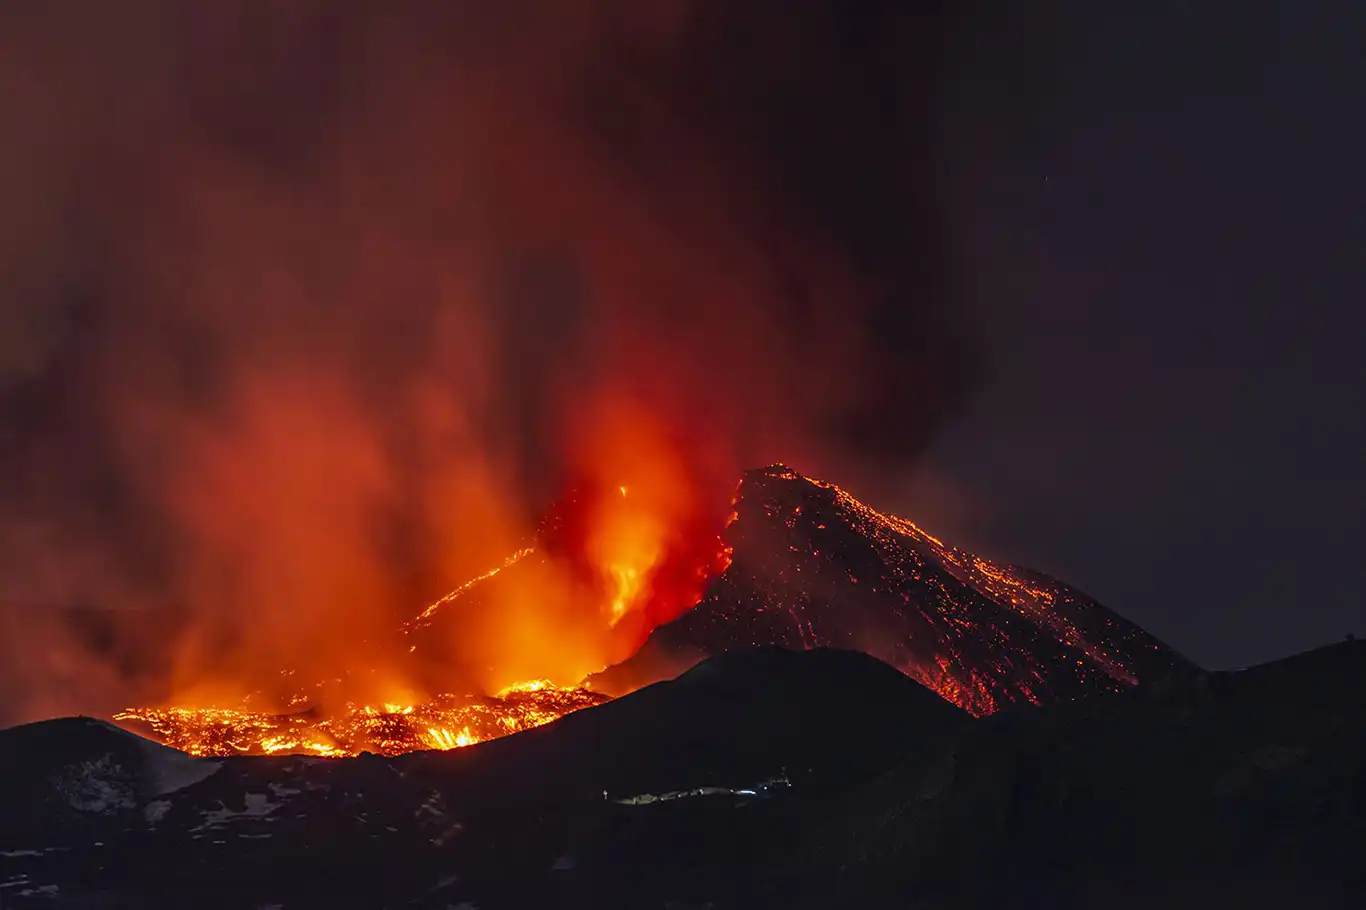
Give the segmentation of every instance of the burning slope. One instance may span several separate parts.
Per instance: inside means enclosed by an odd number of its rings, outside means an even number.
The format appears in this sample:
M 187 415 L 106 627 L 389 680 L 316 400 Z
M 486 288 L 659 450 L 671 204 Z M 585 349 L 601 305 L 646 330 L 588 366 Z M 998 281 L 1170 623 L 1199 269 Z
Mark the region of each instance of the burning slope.
M 976 716 L 1013 704 L 1057 702 L 1165 676 L 1186 663 L 1157 640 L 1079 592 L 1048 576 L 1015 566 L 997 564 L 946 544 L 905 519 L 877 512 L 835 485 L 806 478 L 781 465 L 746 473 L 720 539 L 697 512 L 670 514 L 628 487 L 583 486 L 551 509 L 531 545 L 443 596 L 396 632 L 394 648 L 410 658 L 409 678 L 432 674 L 459 635 L 466 610 L 481 614 L 526 592 L 582 600 L 583 635 L 623 650 L 624 660 L 568 688 L 546 680 L 509 686 L 492 695 L 439 695 L 397 703 L 292 696 L 293 710 L 273 711 L 250 706 L 132 709 L 115 718 L 196 755 L 307 753 L 332 756 L 455 748 L 535 727 L 655 680 L 676 675 L 706 657 L 737 648 L 772 645 L 799 650 L 829 647 L 862 651 L 890 664 Z M 553 578 L 566 587 L 557 593 L 544 586 Z M 443 692 L 438 678 L 423 690 Z
M 984 715 L 1014 703 L 1042 704 L 1115 689 L 1169 673 L 1186 662 L 1144 631 L 1055 579 L 1020 567 L 997 564 L 948 545 L 906 520 L 875 511 L 835 485 L 805 478 L 782 465 L 746 473 L 739 488 L 724 537 L 734 560 L 693 610 L 656 630 L 635 657 L 591 679 L 594 688 L 615 693 L 678 672 L 706 656 L 734 648 L 774 644 L 797 649 L 832 647 L 860 650 L 888 662 L 973 714 Z
M 459 641 L 470 614 L 483 615 L 495 607 L 531 597 L 569 602 L 567 611 L 578 625 L 552 642 L 558 651 L 578 650 L 585 654 L 585 664 L 572 679 L 625 659 L 637 650 L 653 629 L 678 617 L 701 600 L 709 582 L 728 566 L 731 552 L 718 533 L 722 511 L 705 507 L 702 495 L 689 485 L 671 483 L 672 474 L 654 480 L 640 479 L 628 485 L 592 480 L 581 483 L 551 508 L 538 526 L 533 545 L 516 551 L 501 564 L 438 599 L 404 627 L 408 650 L 441 653 L 451 641 Z M 544 664 L 525 668 L 529 675 L 551 674 Z M 586 648 L 576 643 L 586 634 L 594 639 Z

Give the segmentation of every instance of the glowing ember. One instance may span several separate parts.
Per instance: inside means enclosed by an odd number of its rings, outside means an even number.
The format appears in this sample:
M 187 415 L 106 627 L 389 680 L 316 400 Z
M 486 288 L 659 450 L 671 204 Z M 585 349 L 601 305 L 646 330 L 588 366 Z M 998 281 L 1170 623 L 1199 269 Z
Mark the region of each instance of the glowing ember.
M 143 725 L 162 742 L 196 756 L 310 754 L 328 757 L 354 756 L 366 751 L 389 756 L 417 750 L 450 750 L 544 725 L 569 713 L 607 701 L 607 697 L 581 688 L 558 688 L 545 679 L 508 686 L 494 696 L 455 697 L 447 694 L 420 705 L 382 704 L 378 706 L 348 704 L 344 710 L 324 717 L 315 712 L 276 714 L 219 708 L 130 709 L 114 717 L 126 725 Z
M 404 626 L 405 632 L 426 625 L 439 609 L 456 600 L 481 583 L 490 579 L 534 553 L 535 547 L 526 547 L 515 552 L 504 560 L 500 565 L 469 580 L 429 605 L 424 611 Z

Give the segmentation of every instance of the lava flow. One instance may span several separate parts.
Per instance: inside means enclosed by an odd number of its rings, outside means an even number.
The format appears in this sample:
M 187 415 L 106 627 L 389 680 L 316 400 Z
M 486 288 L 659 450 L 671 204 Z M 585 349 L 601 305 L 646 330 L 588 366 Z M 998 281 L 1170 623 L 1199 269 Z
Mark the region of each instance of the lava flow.
M 419 750 L 446 750 L 462 747 L 546 724 L 568 713 L 606 701 L 608 697 L 580 688 L 560 688 L 543 679 L 510 686 L 492 696 L 441 696 L 419 705 L 382 704 L 378 706 L 348 704 L 343 711 L 324 717 L 313 711 L 277 714 L 238 709 L 204 708 L 129 709 L 113 718 L 135 729 L 139 724 L 164 743 L 196 756 L 311 754 L 326 757 L 355 756 L 365 751 L 389 756 Z

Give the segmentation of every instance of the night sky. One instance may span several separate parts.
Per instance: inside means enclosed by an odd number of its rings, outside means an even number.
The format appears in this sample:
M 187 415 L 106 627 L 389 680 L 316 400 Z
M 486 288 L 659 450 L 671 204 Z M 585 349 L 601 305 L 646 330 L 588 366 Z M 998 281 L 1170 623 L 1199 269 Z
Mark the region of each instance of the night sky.
M 206 576 L 231 582 L 289 550 L 294 581 L 318 604 L 356 587 L 341 575 L 314 589 L 311 566 L 365 563 L 376 603 L 396 600 L 388 578 L 447 579 L 451 540 L 494 546 L 480 510 L 504 518 L 493 479 L 521 489 L 519 508 L 542 507 L 568 468 L 556 442 L 584 399 L 615 383 L 732 446 L 734 458 L 789 460 L 972 550 L 1058 574 L 1207 667 L 1243 666 L 1366 631 L 1362 464 L 1366 274 L 1366 16 L 1359 2 L 936 2 L 796 0 L 446 4 L 181 4 L 145 0 L 72 17 L 37 8 L 0 11 L 0 77 L 18 89 L 6 94 L 0 225 L 1 600 L 20 605 L 185 597 Z M 276 528 L 268 498 L 235 497 L 246 464 L 252 488 L 299 498 L 298 526 Z M 478 508 L 442 513 L 461 493 Z
M 950 529 L 994 554 L 1056 573 L 1138 622 L 1205 666 L 1231 668 L 1366 632 L 1363 426 L 1366 269 L 1366 13 L 1354 2 L 1063 3 L 1042 16 L 1047 51 L 1041 112 L 1027 141 L 980 141 L 1005 121 L 987 93 L 967 89 L 952 206 L 960 300 L 982 352 L 984 376 L 968 408 L 939 439 L 914 495 Z

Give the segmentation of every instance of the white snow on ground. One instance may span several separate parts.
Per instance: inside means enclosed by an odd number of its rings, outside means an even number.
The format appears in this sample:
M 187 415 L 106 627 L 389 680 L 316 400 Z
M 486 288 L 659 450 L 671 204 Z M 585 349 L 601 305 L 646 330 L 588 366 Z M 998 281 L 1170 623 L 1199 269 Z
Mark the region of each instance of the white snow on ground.
M 100 813 L 135 807 L 137 801 L 132 786 L 125 781 L 126 771 L 110 752 L 97 759 L 75 763 L 64 768 L 53 778 L 52 785 L 67 801 L 72 807 L 80 811 Z
M 0 851 L 0 856 L 7 857 L 14 857 L 35 856 L 42 855 L 43 850 L 29 849 L 18 849 L 9 851 Z
M 107 722 L 95 719 L 86 719 L 89 724 L 128 738 L 142 754 L 142 761 L 133 763 L 138 767 L 129 767 L 110 751 L 98 758 L 73 763 L 58 771 L 50 783 L 74 809 L 85 812 L 101 813 L 134 808 L 146 798 L 167 795 L 208 778 L 222 766 L 220 761 L 195 758 L 177 750 L 153 742 Z
M 13 889 L 24 888 L 13 893 L 17 896 L 23 897 L 42 896 L 55 896 L 58 892 L 59 886 L 54 884 L 38 885 L 28 879 L 28 875 L 20 875 L 0 884 L 0 889 Z M 3 895 L 0 895 L 0 906 L 4 906 Z
M 645 805 L 685 798 L 708 796 L 720 796 L 757 797 L 766 795 L 772 790 L 791 787 L 790 782 L 785 776 L 765 781 L 752 787 L 738 789 L 710 786 L 701 786 L 689 790 L 671 791 L 660 794 L 642 794 L 612 800 L 617 804 L 626 805 Z
M 204 816 L 205 822 L 191 830 L 195 832 L 216 828 L 226 822 L 240 818 L 258 818 L 268 816 L 283 804 L 270 802 L 267 794 L 247 793 L 245 797 L 246 808 L 242 810 L 229 809 L 225 806 L 220 809 L 205 811 Z

